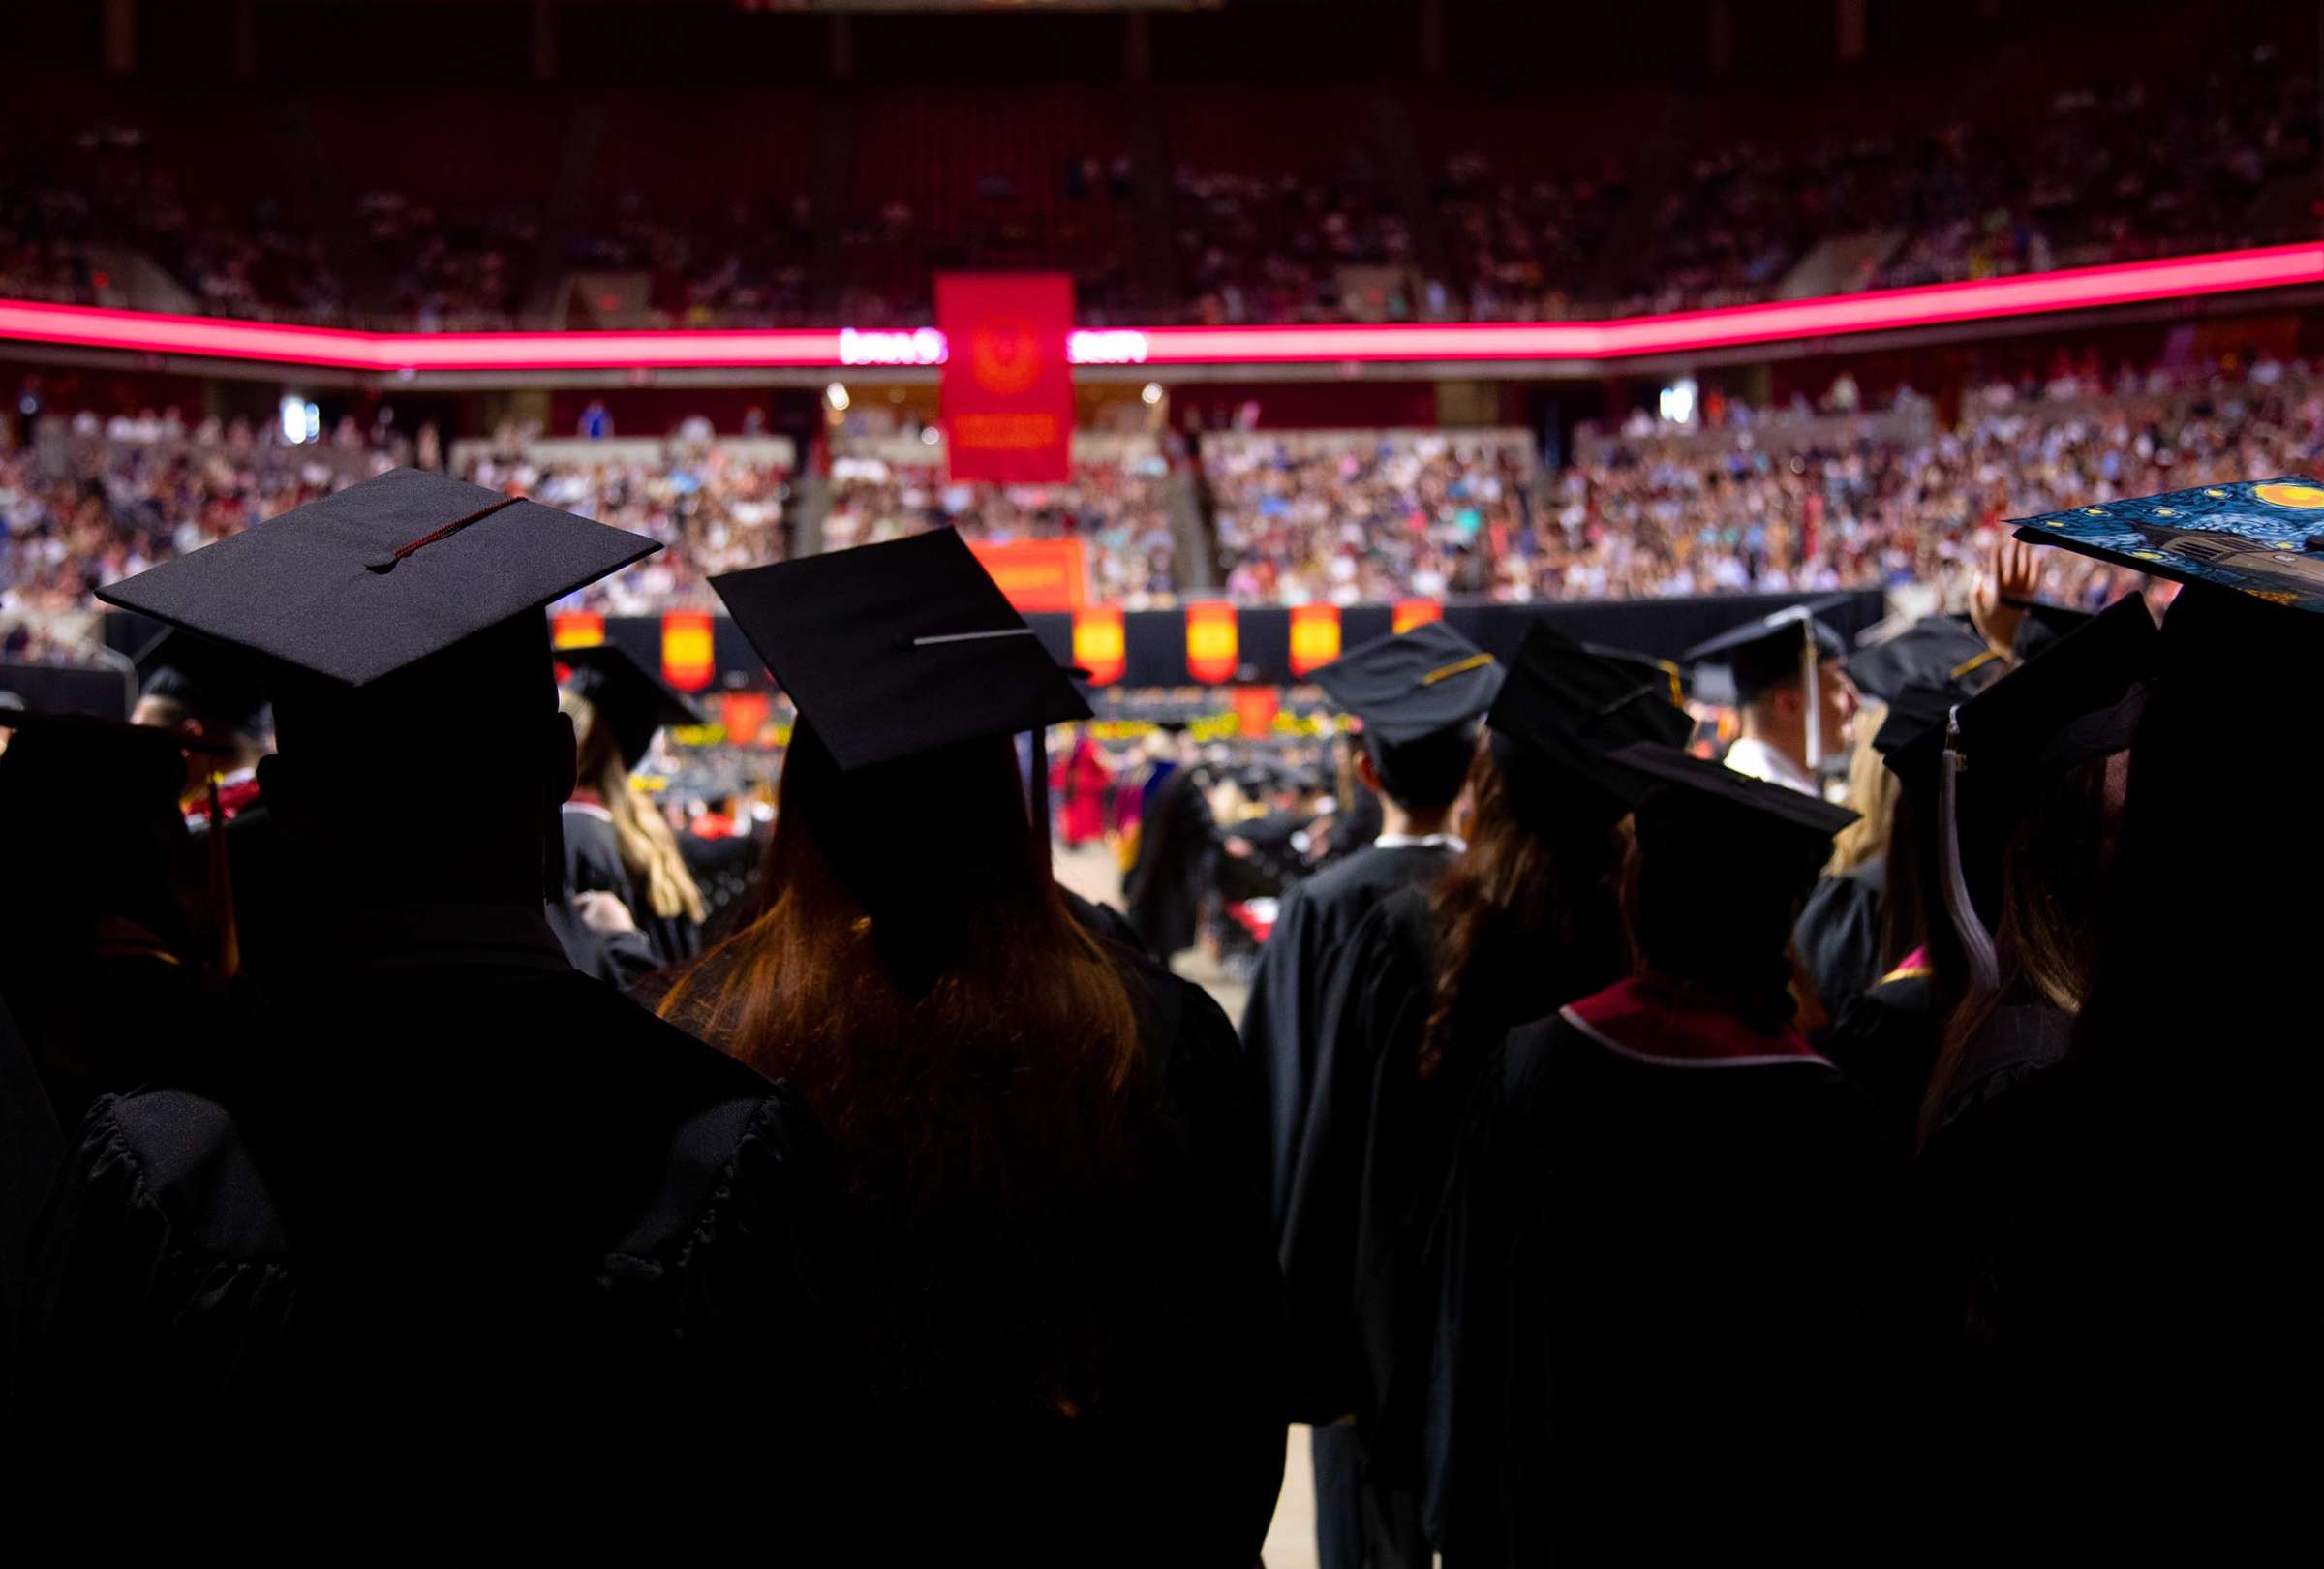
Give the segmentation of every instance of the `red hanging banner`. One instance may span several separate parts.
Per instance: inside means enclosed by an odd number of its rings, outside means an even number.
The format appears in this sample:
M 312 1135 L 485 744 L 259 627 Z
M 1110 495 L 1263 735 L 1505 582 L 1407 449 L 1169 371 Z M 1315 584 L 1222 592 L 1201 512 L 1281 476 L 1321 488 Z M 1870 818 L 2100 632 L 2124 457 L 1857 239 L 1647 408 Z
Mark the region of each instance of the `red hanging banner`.
M 553 648 L 560 649 L 597 646 L 605 642 L 604 616 L 597 612 L 569 611 L 557 613 L 551 617 Z
M 1014 539 L 1003 542 L 969 540 L 969 548 L 1014 607 L 1022 612 L 1071 612 L 1082 603 L 1086 578 L 1082 542 L 1076 538 L 1051 539 Z
M 935 281 L 936 321 L 948 344 L 940 380 L 940 405 L 952 480 L 1008 483 L 1061 482 L 1069 478 L 1074 402 L 1066 341 L 1072 328 L 1073 288 L 1070 274 L 941 274 Z
M 1261 740 L 1270 735 L 1280 707 L 1280 689 L 1267 686 L 1243 686 L 1233 689 L 1232 698 L 1239 735 L 1245 740 Z

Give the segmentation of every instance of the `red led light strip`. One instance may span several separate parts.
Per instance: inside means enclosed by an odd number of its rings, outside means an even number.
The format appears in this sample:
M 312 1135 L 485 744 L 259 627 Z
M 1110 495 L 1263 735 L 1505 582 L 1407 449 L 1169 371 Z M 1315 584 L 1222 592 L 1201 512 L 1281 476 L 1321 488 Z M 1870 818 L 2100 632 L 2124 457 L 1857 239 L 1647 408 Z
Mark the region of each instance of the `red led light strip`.
M 2047 273 L 1594 323 L 1399 324 L 1323 326 L 1164 327 L 1107 331 L 1105 362 L 1137 365 L 1608 359 L 1898 329 L 2324 282 L 2324 242 L 2300 244 Z M 0 300 L 0 338 L 144 353 L 331 367 L 370 372 L 616 370 L 677 368 L 848 368 L 875 378 L 881 366 L 844 366 L 838 329 L 387 334 Z

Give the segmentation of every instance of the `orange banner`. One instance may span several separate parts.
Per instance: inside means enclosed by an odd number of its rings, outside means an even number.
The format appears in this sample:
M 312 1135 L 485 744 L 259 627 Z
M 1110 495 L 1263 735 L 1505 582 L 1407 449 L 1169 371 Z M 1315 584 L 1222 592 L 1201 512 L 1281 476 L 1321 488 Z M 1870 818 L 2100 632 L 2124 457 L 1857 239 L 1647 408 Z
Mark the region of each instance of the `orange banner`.
M 596 612 L 569 611 L 555 614 L 552 618 L 552 646 L 557 649 L 599 646 L 605 642 L 604 617 Z
M 713 615 L 707 612 L 666 612 L 661 618 L 662 675 L 674 687 L 683 692 L 697 692 L 709 686 L 716 673 Z
M 1238 668 L 1238 621 L 1235 607 L 1227 601 L 1205 601 L 1187 604 L 1185 611 L 1186 639 L 1185 661 L 1191 679 L 1206 684 L 1218 684 L 1230 680 Z
M 1289 642 L 1289 661 L 1292 675 L 1300 677 L 1340 657 L 1342 635 L 1339 606 L 1327 603 L 1307 603 L 1295 606 L 1291 612 Z
M 969 541 L 969 548 L 1019 612 L 1071 612 L 1083 603 L 1086 580 L 1082 543 L 1077 538 L 992 542 Z
M 1408 599 L 1395 602 L 1392 614 L 1392 631 L 1401 633 L 1417 626 L 1441 620 L 1443 613 L 1442 603 L 1426 599 Z
M 1233 704 L 1241 737 L 1250 740 L 1262 739 L 1269 735 L 1280 707 L 1280 690 L 1270 686 L 1245 686 L 1233 689 Z
M 767 692 L 743 691 L 722 693 L 721 706 L 722 725 L 727 742 L 739 745 L 755 745 L 760 741 L 771 715 L 771 700 Z
M 1126 669 L 1126 642 L 1122 609 L 1115 604 L 1081 608 L 1074 613 L 1072 643 L 1075 663 L 1089 671 L 1092 685 L 1109 685 L 1120 681 Z

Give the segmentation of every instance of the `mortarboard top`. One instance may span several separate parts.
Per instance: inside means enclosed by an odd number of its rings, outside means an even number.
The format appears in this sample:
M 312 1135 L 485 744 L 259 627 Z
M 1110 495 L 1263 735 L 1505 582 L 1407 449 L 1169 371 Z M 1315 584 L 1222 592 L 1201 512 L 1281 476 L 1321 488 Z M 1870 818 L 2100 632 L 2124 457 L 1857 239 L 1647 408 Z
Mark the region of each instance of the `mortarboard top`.
M 1771 826 L 1827 840 L 1857 819 L 1858 814 L 1783 785 L 1744 776 L 1725 766 L 1662 744 L 1641 741 L 1613 753 L 1614 763 L 1658 784 L 1670 785 L 1764 819 Z
M 2016 668 L 1960 706 L 1958 750 L 1966 760 L 1969 786 L 1982 802 L 1999 803 L 2011 782 L 2026 779 L 2058 735 L 2083 717 L 2115 709 L 2156 667 L 2159 634 L 2141 596 L 2133 592 L 2060 641 L 2039 659 Z
M 1989 668 L 1998 674 L 2003 659 L 1972 627 L 1951 616 L 1929 616 L 1914 622 L 1890 639 L 1858 650 L 1843 661 L 1843 669 L 1860 692 L 1885 704 L 1894 704 L 1898 693 L 1914 682 L 1934 684 L 1967 680 Z
M 2267 480 L 2246 480 L 2117 501 L 2017 520 L 2017 538 L 2034 543 L 2061 546 L 2137 571 L 2235 591 L 2271 603 L 2324 612 L 2324 482 L 2294 475 Z
M 2012 656 L 2021 661 L 2034 658 L 2053 646 L 2062 638 L 2093 620 L 2095 613 L 2047 601 L 2015 601 L 2025 614 L 2012 640 Z
M 224 743 L 191 737 L 172 729 L 89 717 L 0 707 L 0 728 L 11 732 L 5 753 L 0 753 L 0 774 L 15 789 L 168 811 L 173 817 L 184 782 L 184 754 L 220 755 L 230 750 Z
M 1838 659 L 1848 653 L 1845 638 L 1818 618 L 1824 611 L 1846 603 L 1847 596 L 1835 596 L 1785 608 L 1701 642 L 1682 654 L 1682 661 L 1693 669 L 1697 691 L 1703 700 L 1729 706 L 1750 703 L 1766 688 L 1805 673 L 1805 641 L 1812 636 L 1823 659 Z
M 555 659 L 571 669 L 568 688 L 591 704 L 599 722 L 610 725 L 625 765 L 633 769 L 649 749 L 655 732 L 665 725 L 696 725 L 705 722 L 699 708 L 615 644 L 599 644 L 556 650 Z
M 1683 706 L 1688 689 L 1684 668 L 1676 661 L 1655 658 L 1629 650 L 1583 640 L 1579 646 L 1586 652 L 1601 660 L 1628 670 L 1641 682 L 1662 685 L 1671 706 Z
M 1942 736 L 1953 710 L 1973 693 L 1958 681 L 1911 681 L 1888 700 L 1887 712 L 1871 744 L 1894 771 L 1905 774 L 1908 763 L 1931 758 L 1942 746 Z
M 172 700 L 243 731 L 259 729 L 267 700 L 258 661 L 204 635 L 174 627 L 166 629 L 143 647 L 135 659 L 144 694 Z
M 530 501 L 417 470 L 395 469 L 96 592 L 100 599 L 331 682 L 360 689 L 616 571 L 659 548 L 656 541 Z
M 1504 682 L 1504 667 L 1474 643 L 1439 621 L 1367 642 L 1311 672 L 1307 678 L 1322 688 L 1335 705 L 1362 720 L 1366 733 L 1383 745 L 1401 745 L 1475 720 L 1491 706 Z
M 1636 741 L 1681 745 L 1693 733 L 1694 719 L 1668 701 L 1668 677 L 1660 669 L 1640 670 L 1635 662 L 1614 661 L 1591 652 L 1537 619 L 1532 624 L 1487 718 L 1488 726 L 1551 760 L 1608 782 L 1600 764 L 1607 754 Z
M 1086 701 L 954 530 L 938 529 L 908 538 L 725 574 L 710 580 L 749 640 L 844 772 L 968 741 L 1091 718 Z

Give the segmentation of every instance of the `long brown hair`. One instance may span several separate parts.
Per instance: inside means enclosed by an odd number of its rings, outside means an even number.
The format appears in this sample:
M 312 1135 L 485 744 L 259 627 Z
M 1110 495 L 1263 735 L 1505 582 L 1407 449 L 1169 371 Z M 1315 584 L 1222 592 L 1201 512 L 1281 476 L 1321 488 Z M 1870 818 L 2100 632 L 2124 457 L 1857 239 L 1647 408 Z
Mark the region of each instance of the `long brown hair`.
M 1921 1134 L 1927 1138 L 1962 1066 L 1969 1045 L 1998 1011 L 2008 1006 L 2047 1006 L 2077 1015 L 2096 976 L 2108 866 L 2112 862 L 2121 820 L 2108 790 L 2110 757 L 2100 756 L 2067 769 L 2035 795 L 2003 851 L 2000 916 L 1994 935 L 2000 985 L 1992 992 L 1968 994 L 1951 1010 L 1922 1107 Z
M 766 864 L 768 905 L 749 926 L 712 950 L 671 992 L 662 1012 L 806 1096 L 832 1139 L 856 1214 L 875 1391 L 902 1401 L 1002 1399 L 1028 1409 L 1087 1410 L 1101 1398 L 1110 1357 L 1097 1251 L 1134 1170 L 1138 1023 L 1122 969 L 1064 908 L 1026 819 L 1012 746 L 1004 736 L 843 775 L 810 725 L 794 731 Z
M 1471 1031 L 1498 1034 L 1620 979 L 1630 961 L 1619 911 L 1617 878 L 1621 856 L 1620 811 L 1596 785 L 1529 756 L 1487 731 L 1473 757 L 1469 779 L 1472 806 L 1466 847 L 1430 894 L 1438 961 L 1418 1065 L 1422 1078 L 1433 1077 Z

